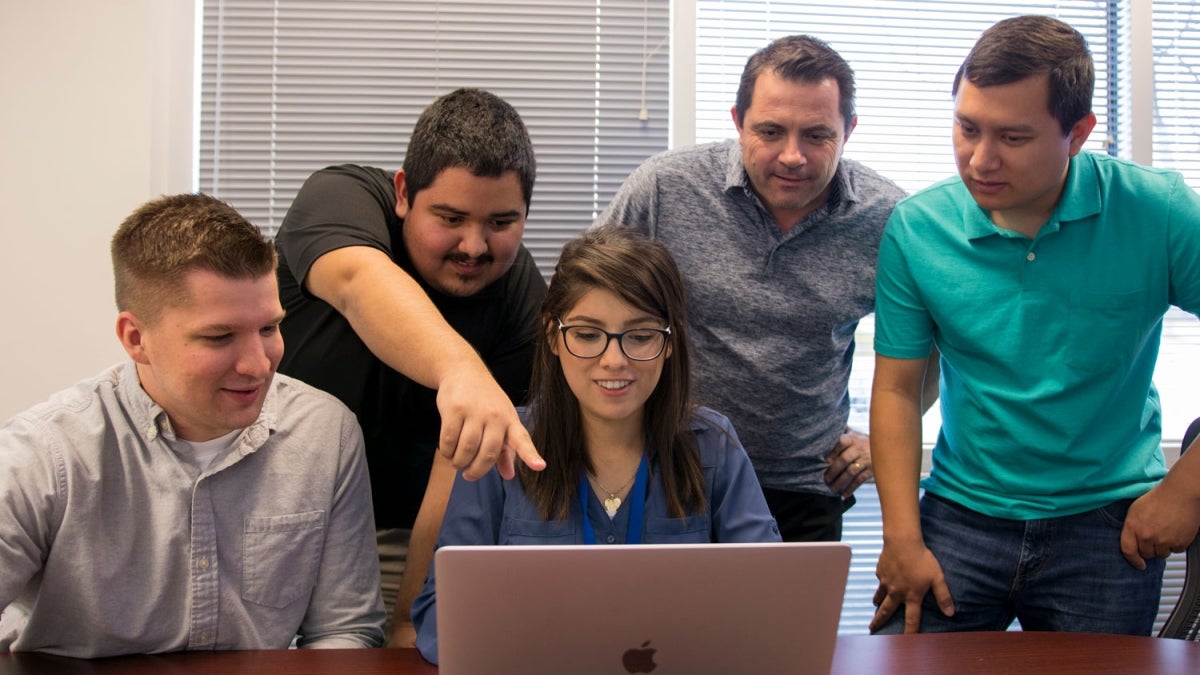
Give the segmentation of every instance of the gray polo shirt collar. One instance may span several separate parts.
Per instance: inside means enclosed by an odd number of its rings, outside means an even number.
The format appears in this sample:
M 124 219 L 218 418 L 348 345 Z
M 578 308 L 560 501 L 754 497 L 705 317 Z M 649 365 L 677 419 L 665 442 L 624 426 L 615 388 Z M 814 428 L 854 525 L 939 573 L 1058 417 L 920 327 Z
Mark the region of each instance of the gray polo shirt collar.
M 757 199 L 745 168 L 740 143 L 735 141 L 729 145 L 728 167 L 725 179 L 725 191 L 738 188 Z M 835 172 L 832 182 L 833 186 L 829 201 L 826 206 L 830 212 L 843 203 L 858 203 L 860 199 L 844 169 L 844 165 L 839 161 L 838 167 Z

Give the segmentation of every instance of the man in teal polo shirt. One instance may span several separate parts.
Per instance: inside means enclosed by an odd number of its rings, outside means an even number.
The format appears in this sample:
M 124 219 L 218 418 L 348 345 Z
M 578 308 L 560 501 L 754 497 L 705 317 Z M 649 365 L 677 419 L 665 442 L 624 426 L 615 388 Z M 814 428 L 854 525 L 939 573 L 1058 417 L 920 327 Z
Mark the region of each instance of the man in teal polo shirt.
M 1152 380 L 1165 310 L 1172 304 L 1194 313 L 1200 309 L 1200 200 L 1179 175 L 1080 150 L 1097 122 L 1091 110 L 1094 82 L 1092 59 L 1082 35 L 1061 21 L 1028 15 L 1002 21 L 983 33 L 955 77 L 954 148 L 959 174 L 901 202 L 885 227 L 877 274 L 876 365 L 871 414 L 872 455 L 885 524 L 873 632 L 1005 630 L 1015 617 L 1025 629 L 1149 634 L 1156 615 L 1166 554 L 1184 549 L 1200 528 L 1200 461 L 1186 456 L 1168 474 L 1160 447 L 1160 405 Z M 921 383 L 931 344 L 941 351 L 942 424 L 923 498 L 917 499 L 921 456 Z

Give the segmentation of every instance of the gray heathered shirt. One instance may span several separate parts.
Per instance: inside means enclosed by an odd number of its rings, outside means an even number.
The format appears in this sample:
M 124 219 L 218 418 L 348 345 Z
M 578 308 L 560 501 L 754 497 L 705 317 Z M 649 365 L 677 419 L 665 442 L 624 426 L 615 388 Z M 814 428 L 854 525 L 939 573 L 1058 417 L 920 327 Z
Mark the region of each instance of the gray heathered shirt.
M 828 203 L 807 216 L 785 235 L 751 189 L 736 139 L 669 151 L 651 158 L 631 174 L 597 223 L 618 221 L 642 231 L 666 245 L 675 258 L 687 283 L 697 401 L 727 415 L 733 422 L 764 487 L 831 494 L 822 477 L 828 455 L 845 427 L 849 411 L 848 383 L 857 321 L 874 310 L 875 264 L 883 228 L 896 202 L 906 195 L 901 188 L 856 161 L 842 158 Z
M 10 420 L 0 431 L 0 651 L 39 651 L 86 658 L 132 653 L 202 650 L 286 648 L 298 633 L 301 647 L 349 648 L 381 646 L 384 622 L 369 484 L 361 434 L 352 413 L 333 397 L 288 377 L 276 374 L 258 419 L 202 472 L 176 445 L 167 413 L 143 392 L 133 363 L 128 361 L 62 392 Z

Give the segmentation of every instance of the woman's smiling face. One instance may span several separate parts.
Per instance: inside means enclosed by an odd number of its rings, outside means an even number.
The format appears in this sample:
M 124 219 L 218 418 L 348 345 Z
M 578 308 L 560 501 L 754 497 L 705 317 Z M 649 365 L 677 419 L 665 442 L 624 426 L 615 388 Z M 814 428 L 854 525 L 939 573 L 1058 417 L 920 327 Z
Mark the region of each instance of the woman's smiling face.
M 644 405 L 657 386 L 662 373 L 664 360 L 670 356 L 669 344 L 657 358 L 647 361 L 631 360 L 623 353 L 616 339 L 610 340 L 602 353 L 596 358 L 582 358 L 575 356 L 565 347 L 563 332 L 557 330 L 550 348 L 558 357 L 568 385 L 578 400 L 585 425 L 623 423 L 641 426 Z M 662 318 L 647 313 L 629 304 L 607 289 L 593 288 L 585 293 L 568 312 L 558 318 L 566 326 L 586 326 L 610 333 L 617 333 L 636 328 L 666 328 L 666 323 Z M 598 339 L 606 339 L 602 333 Z

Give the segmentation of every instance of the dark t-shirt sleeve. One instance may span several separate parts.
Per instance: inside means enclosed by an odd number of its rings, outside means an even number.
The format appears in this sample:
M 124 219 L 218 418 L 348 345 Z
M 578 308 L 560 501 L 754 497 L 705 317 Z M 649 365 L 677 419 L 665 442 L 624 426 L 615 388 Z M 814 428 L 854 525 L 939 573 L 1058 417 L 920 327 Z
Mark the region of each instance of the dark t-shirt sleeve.
M 316 171 L 302 186 L 286 215 L 276 236 L 276 244 L 282 263 L 301 287 L 313 263 L 322 255 L 338 248 L 360 245 L 378 249 L 393 257 L 389 225 L 398 220 L 395 215 L 395 197 L 392 174 L 381 169 L 351 165 L 338 165 Z

